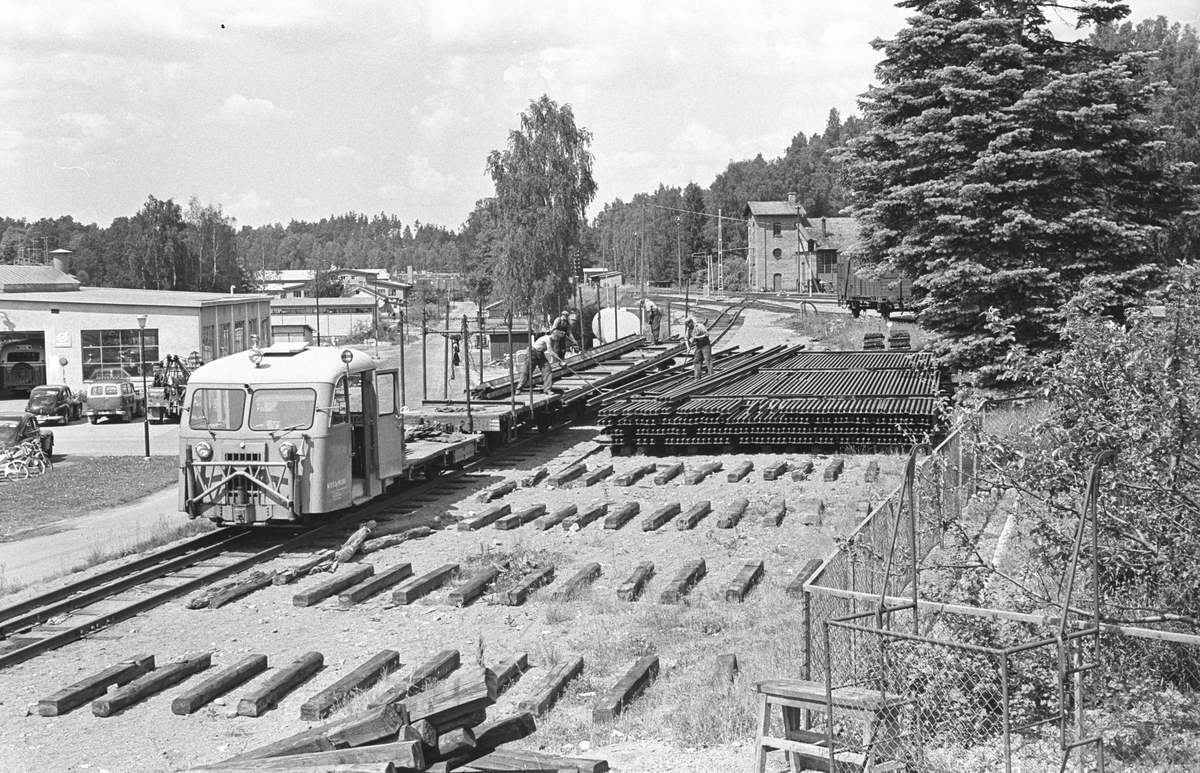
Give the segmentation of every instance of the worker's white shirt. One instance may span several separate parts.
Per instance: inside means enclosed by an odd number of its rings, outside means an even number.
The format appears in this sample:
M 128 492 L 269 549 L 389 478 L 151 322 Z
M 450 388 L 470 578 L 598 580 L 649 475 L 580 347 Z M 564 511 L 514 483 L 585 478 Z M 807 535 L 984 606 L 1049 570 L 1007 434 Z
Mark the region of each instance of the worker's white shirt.
M 553 352 L 553 338 L 549 335 L 543 335 L 535 340 L 531 347 L 541 352 L 542 353 Z

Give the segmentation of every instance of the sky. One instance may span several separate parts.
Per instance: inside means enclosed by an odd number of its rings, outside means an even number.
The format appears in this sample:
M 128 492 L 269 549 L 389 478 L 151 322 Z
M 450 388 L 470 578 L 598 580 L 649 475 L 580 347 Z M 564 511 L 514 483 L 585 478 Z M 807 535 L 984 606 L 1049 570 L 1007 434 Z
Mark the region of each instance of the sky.
M 347 212 L 394 214 L 407 224 L 419 221 L 458 229 L 479 200 L 493 193 L 485 168 L 488 153 L 504 147 L 523 110 L 542 95 L 572 107 L 577 125 L 590 131 L 598 192 L 592 215 L 607 202 L 666 185 L 707 184 L 733 160 L 781 156 L 795 134 L 822 132 L 832 107 L 844 117 L 856 112 L 856 97 L 870 85 L 878 55 L 869 42 L 894 36 L 906 14 L 885 0 L 563 0 L 328 0 L 0 0 L 0 216 L 35 218 L 65 216 L 102 225 L 137 212 L 150 196 L 219 205 L 241 225 L 310 220 Z M 1133 21 L 1160 15 L 1200 27 L 1200 0 L 1130 0 Z

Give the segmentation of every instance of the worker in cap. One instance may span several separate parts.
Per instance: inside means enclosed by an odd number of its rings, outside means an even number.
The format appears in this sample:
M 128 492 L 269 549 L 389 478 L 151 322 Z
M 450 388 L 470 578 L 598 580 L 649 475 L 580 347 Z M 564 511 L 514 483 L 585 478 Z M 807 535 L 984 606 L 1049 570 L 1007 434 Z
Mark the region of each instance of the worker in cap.
M 643 298 L 638 302 L 644 311 L 646 324 L 649 328 L 650 334 L 650 339 L 653 344 L 659 344 L 660 332 L 661 312 L 656 304 L 650 298 Z
M 693 354 L 694 378 L 700 380 L 703 369 L 706 375 L 712 375 L 713 370 L 712 353 L 712 344 L 707 330 L 703 323 L 689 317 L 685 325 L 686 331 L 685 339 L 689 349 Z

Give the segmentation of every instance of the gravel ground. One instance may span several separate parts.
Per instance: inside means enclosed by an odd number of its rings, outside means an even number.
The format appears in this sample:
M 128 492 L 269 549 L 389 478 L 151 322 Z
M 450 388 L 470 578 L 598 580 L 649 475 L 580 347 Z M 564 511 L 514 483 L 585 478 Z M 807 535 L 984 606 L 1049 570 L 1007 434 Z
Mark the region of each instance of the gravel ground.
M 397 649 L 408 670 L 439 650 L 456 647 L 470 663 L 482 639 L 488 664 L 516 651 L 529 650 L 534 668 L 509 693 L 499 710 L 524 697 L 547 665 L 537 657 L 551 640 L 568 649 L 577 644 L 573 618 L 551 623 L 537 596 L 525 607 L 511 608 L 479 602 L 462 610 L 449 606 L 444 588 L 424 603 L 395 607 L 387 592 L 345 611 L 329 601 L 307 609 L 293 606 L 291 596 L 313 580 L 289 586 L 269 587 L 219 610 L 188 610 L 182 599 L 35 660 L 0 671 L 0 771 L 148 773 L 213 762 L 311 726 L 299 720 L 299 705 L 382 649 Z M 604 568 L 594 593 L 611 595 L 637 563 L 651 559 L 660 568 L 641 604 L 651 604 L 682 562 L 701 555 L 708 561 L 709 585 L 722 587 L 748 559 L 767 558 L 767 586 L 779 589 L 807 559 L 824 555 L 860 516 L 853 504 L 867 495 L 861 474 L 870 458 L 880 458 L 886 475 L 873 494 L 885 493 L 898 482 L 899 457 L 848 457 L 844 478 L 834 483 L 820 482 L 821 457 L 813 481 L 763 483 L 760 470 L 774 455 L 682 456 L 689 468 L 716 458 L 729 466 L 748 458 L 757 470 L 739 484 L 726 483 L 723 473 L 693 488 L 677 482 L 658 488 L 647 480 L 629 489 L 600 484 L 590 489 L 551 490 L 544 484 L 508 495 L 514 509 L 537 502 L 554 509 L 562 504 L 637 500 L 643 515 L 619 531 L 605 531 L 597 522 L 580 531 L 535 531 L 529 526 L 511 532 L 442 530 L 427 538 L 371 554 L 367 559 L 380 568 L 404 561 L 418 574 L 475 555 L 538 549 L 561 556 L 560 579 L 587 561 L 599 561 Z M 59 718 L 42 718 L 32 711 L 36 700 L 119 661 L 141 653 L 154 653 L 160 667 L 190 652 L 213 652 L 213 673 L 253 653 L 265 653 L 276 668 L 313 649 L 324 653 L 325 669 L 261 718 L 238 717 L 232 712 L 244 687 L 187 718 L 169 713 L 178 686 L 106 719 L 93 716 L 87 705 Z M 647 727 L 645 735 L 587 750 L 555 748 L 548 751 L 607 758 L 616 771 L 701 771 L 749 769 L 753 762 L 753 738 L 709 748 L 679 748 Z M 677 531 L 671 524 L 655 533 L 641 532 L 637 521 L 660 503 L 711 500 L 715 508 L 735 496 L 746 496 L 757 509 L 771 494 L 785 494 L 792 511 L 778 530 L 763 526 L 753 510 L 734 530 L 717 530 L 712 515 L 692 531 Z M 518 470 L 496 471 L 485 484 L 521 477 L 542 463 L 554 470 L 594 448 L 593 430 L 574 431 L 546 446 L 540 456 Z M 733 342 L 746 346 L 800 341 L 794 334 L 771 326 L 781 315 L 752 311 Z M 473 498 L 432 503 L 422 515 L 438 514 L 445 523 L 482 507 Z M 613 458 L 602 452 L 590 455 L 588 464 L 613 463 L 617 473 L 647 462 L 643 457 Z M 813 510 L 820 499 L 828 504 L 823 527 L 805 526 L 799 514 Z M 768 768 L 782 771 L 784 761 L 776 754 Z M 264 568 L 281 568 L 292 562 L 281 560 Z

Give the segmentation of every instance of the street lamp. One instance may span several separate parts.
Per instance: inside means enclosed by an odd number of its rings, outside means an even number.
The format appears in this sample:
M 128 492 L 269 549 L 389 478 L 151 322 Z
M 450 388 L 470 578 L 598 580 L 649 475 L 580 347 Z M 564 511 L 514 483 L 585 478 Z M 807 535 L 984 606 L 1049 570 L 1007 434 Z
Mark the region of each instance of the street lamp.
M 144 334 L 148 316 L 144 314 L 136 316 L 139 327 L 140 361 L 140 366 L 143 384 L 143 390 L 142 394 L 143 400 L 142 414 L 144 431 L 144 461 L 150 461 L 150 444 L 149 427 L 147 406 L 148 402 L 148 395 L 145 365 L 146 360 L 145 355 Z

